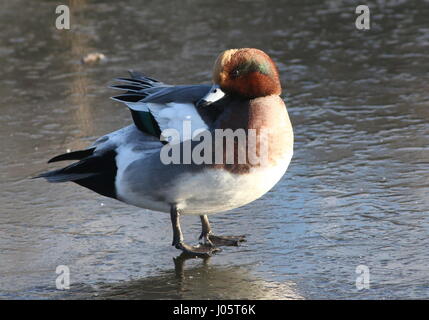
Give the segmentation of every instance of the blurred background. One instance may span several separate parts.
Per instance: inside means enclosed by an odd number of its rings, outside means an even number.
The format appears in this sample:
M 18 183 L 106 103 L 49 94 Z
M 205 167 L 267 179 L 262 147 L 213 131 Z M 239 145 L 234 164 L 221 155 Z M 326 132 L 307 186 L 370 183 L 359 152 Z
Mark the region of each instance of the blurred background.
M 232 1 L 136 1 L 48 1 L 0 0 L 0 98 L 0 281 L 0 298 L 40 298 L 253 299 L 372 299 L 429 298 L 429 196 L 429 22 L 429 1 L 350 1 L 346 0 Z M 71 183 L 55 185 L 31 177 L 49 168 L 45 161 L 57 154 L 86 147 L 99 136 L 131 123 L 129 110 L 108 98 L 116 93 L 107 88 L 113 78 L 126 75 L 128 69 L 138 70 L 151 77 L 173 84 L 209 83 L 214 59 L 223 49 L 253 46 L 266 51 L 278 64 L 284 89 L 283 95 L 295 130 L 295 154 L 288 171 L 279 184 L 260 200 L 226 214 L 211 216 L 214 230 L 224 234 L 247 234 L 248 242 L 239 247 L 225 248 L 223 252 L 207 260 L 195 259 L 183 261 L 171 245 L 171 229 L 168 215 L 132 207 L 98 195 Z M 358 4 L 367 4 L 371 11 L 371 30 L 363 31 L 355 28 L 355 9 Z M 55 9 L 58 4 L 68 4 L 71 12 L 71 30 L 57 30 Z M 70 267 L 70 290 L 60 291 L 55 288 L 56 268 L 59 264 Z M 200 230 L 199 217 L 185 217 L 183 225 L 188 242 L 196 242 Z M 356 283 L 358 265 L 368 266 L 370 273 L 370 289 L 357 290 Z M 85 64 L 80 60 L 91 52 L 104 53 L 106 60 Z

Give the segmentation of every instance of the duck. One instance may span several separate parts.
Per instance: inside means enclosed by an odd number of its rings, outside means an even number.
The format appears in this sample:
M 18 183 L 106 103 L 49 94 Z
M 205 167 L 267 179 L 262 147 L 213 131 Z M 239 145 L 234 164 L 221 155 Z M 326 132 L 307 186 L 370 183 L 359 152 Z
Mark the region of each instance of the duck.
M 284 101 L 280 96 L 282 91 L 278 68 L 273 60 L 264 51 L 253 48 L 227 49 L 219 54 L 213 65 L 212 84 L 180 85 L 170 85 L 144 75 L 140 72 L 130 71 L 130 77 L 118 77 L 110 88 L 123 91 L 111 98 L 126 105 L 131 112 L 132 124 L 99 138 L 86 149 L 70 152 L 53 157 L 48 163 L 75 160 L 70 165 L 42 173 L 35 178 L 44 178 L 50 183 L 73 182 L 97 193 L 137 207 L 170 214 L 173 238 L 172 245 L 186 254 L 197 256 L 211 256 L 223 246 L 236 246 L 247 240 L 245 235 L 233 236 L 216 235 L 211 228 L 208 215 L 232 210 L 257 200 L 273 188 L 286 172 L 293 155 L 293 129 Z M 199 215 L 202 227 L 198 245 L 189 245 L 184 239 L 180 221 L 182 216 Z M 225 141 L 232 136 L 231 144 Z M 239 140 L 243 134 L 246 139 Z M 250 157 L 251 150 L 255 156 Z

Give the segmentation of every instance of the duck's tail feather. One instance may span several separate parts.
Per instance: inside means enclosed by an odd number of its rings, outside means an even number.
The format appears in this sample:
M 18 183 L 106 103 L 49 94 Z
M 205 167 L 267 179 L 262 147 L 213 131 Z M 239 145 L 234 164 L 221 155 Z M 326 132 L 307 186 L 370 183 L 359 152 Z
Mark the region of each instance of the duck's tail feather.
M 138 129 L 143 132 L 156 137 L 160 137 L 161 131 L 157 122 L 146 104 L 141 102 L 143 100 L 150 95 L 166 87 L 172 87 L 152 78 L 143 75 L 142 73 L 130 70 L 129 71 L 131 78 L 126 78 L 122 77 L 114 79 L 121 84 L 115 84 L 110 86 L 111 88 L 125 91 L 124 93 L 111 97 L 111 99 L 124 103 L 128 106 L 131 112 L 133 120 Z
M 129 71 L 131 78 L 118 77 L 114 80 L 121 83 L 109 86 L 113 89 L 125 91 L 125 92 L 119 95 L 112 97 L 112 99 L 121 102 L 123 102 L 130 106 L 129 103 L 136 103 L 142 100 L 155 91 L 162 87 L 169 86 L 162 82 L 146 76 L 138 72 L 133 71 Z
M 126 92 L 133 93 L 138 93 L 142 90 L 149 88 L 151 87 L 147 86 L 131 84 L 122 84 L 120 85 L 112 85 L 108 88 L 110 88 L 118 90 L 122 90 L 122 91 L 126 90 Z
M 91 148 L 89 149 L 82 150 L 71 152 L 70 152 L 56 156 L 50 159 L 48 162 L 49 163 L 61 161 L 70 160 L 80 160 L 93 154 L 95 148 Z
M 120 82 L 124 83 L 129 86 L 132 86 L 132 88 L 121 88 L 120 85 L 116 85 L 112 86 L 112 88 L 125 90 L 138 91 L 150 88 L 161 86 L 165 86 L 167 85 L 162 82 L 157 80 L 143 75 L 142 73 L 130 70 L 129 72 L 131 77 L 132 78 L 119 77 L 114 80 Z
M 144 82 L 148 82 L 151 84 L 157 83 L 159 84 L 163 84 L 163 83 L 153 78 L 149 77 L 148 77 L 144 75 L 140 72 L 132 70 L 130 70 L 128 71 L 133 80 L 138 80 Z
M 117 170 L 116 163 L 116 153 L 114 150 L 110 150 L 101 154 L 93 154 L 95 148 L 86 150 L 78 151 L 57 156 L 48 161 L 51 162 L 66 160 L 81 160 L 63 168 L 43 173 L 33 178 L 45 178 L 48 182 L 57 183 L 71 181 L 90 189 L 102 195 L 113 198 L 116 198 L 116 193 L 115 182 Z

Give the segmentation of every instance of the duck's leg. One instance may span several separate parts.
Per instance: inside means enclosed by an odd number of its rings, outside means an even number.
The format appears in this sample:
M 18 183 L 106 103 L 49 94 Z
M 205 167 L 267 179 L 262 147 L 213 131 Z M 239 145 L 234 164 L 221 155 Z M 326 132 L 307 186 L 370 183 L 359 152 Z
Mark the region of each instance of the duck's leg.
M 195 256 L 210 256 L 215 252 L 220 250 L 213 246 L 205 244 L 197 246 L 192 246 L 188 245 L 184 242 L 183 235 L 180 225 L 180 213 L 176 205 L 171 205 L 170 213 L 173 231 L 173 240 L 172 245 L 181 250 L 185 253 Z
M 205 244 L 213 246 L 238 246 L 240 242 L 245 242 L 245 235 L 235 236 L 217 236 L 213 234 L 207 215 L 201 215 L 200 217 L 202 225 L 202 232 L 199 238 L 200 240 L 203 239 Z

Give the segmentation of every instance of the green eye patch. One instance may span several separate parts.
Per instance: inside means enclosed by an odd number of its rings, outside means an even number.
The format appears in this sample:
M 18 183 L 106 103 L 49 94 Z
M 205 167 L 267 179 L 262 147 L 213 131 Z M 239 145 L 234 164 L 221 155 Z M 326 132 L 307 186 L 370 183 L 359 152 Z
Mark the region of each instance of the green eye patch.
M 242 63 L 236 68 L 232 71 L 232 76 L 234 77 L 238 77 L 253 72 L 258 72 L 265 75 L 270 75 L 272 74 L 272 70 L 270 65 L 266 62 L 260 62 L 253 59 Z

